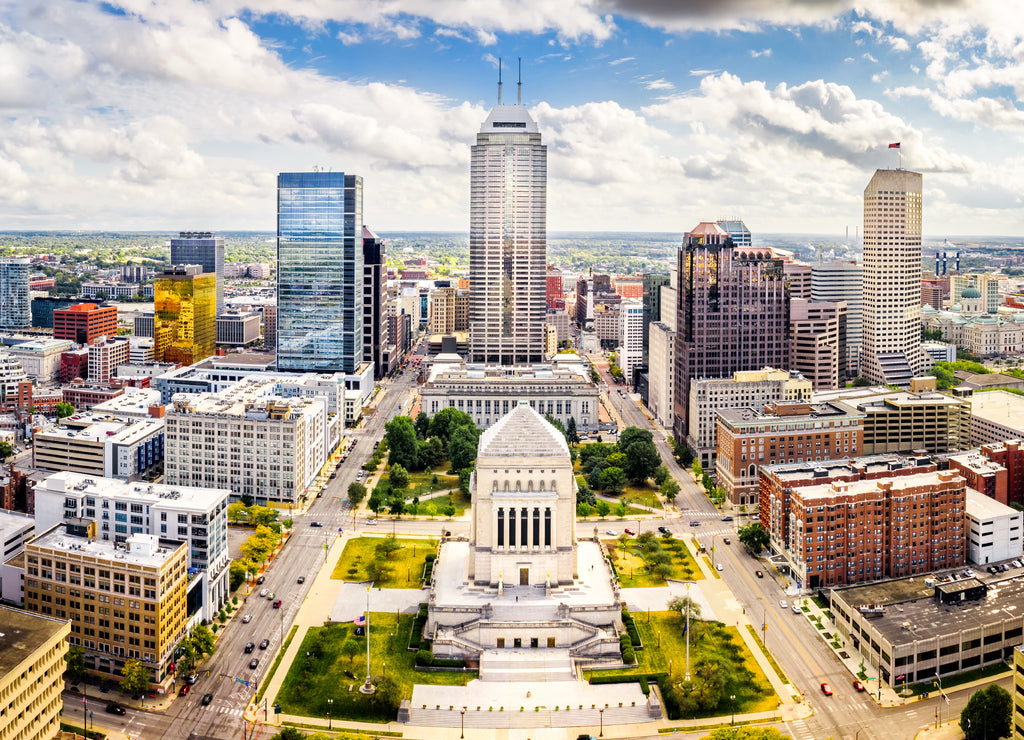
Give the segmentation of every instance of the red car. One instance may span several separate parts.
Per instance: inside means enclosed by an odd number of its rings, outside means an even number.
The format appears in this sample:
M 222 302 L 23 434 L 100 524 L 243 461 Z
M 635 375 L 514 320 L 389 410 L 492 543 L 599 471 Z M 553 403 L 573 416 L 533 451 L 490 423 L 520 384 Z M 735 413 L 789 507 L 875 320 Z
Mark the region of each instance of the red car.
M 636 531 L 630 528 L 626 528 L 625 527 L 624 532 L 629 535 L 634 536 L 636 535 Z
M 181 696 L 186 696 L 190 692 L 191 688 L 190 684 L 186 684 L 181 687 L 179 694 Z
M 866 690 L 864 684 L 859 680 L 853 680 L 853 686 L 857 692 L 863 692 Z
M 832 696 L 832 690 L 830 686 L 827 682 L 821 682 L 821 688 L 822 692 L 827 696 Z

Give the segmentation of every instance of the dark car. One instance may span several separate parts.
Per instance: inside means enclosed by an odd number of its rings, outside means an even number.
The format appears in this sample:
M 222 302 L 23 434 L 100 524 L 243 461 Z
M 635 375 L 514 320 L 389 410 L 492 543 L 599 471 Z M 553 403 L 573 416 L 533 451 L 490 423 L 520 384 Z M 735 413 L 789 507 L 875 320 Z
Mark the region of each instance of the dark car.
M 189 685 L 194 685 L 198 680 L 198 674 L 192 673 L 185 678 L 186 683 Z
M 244 652 L 248 654 L 253 652 L 255 648 L 255 643 L 250 641 L 245 645 Z
M 764 576 L 763 572 L 760 570 L 755 570 L 755 574 L 757 578 L 763 578 Z
M 666 534 L 670 533 L 670 531 L 667 527 L 663 526 L 659 526 L 658 528 L 658 532 L 662 534 Z
M 300 584 L 304 584 L 305 580 L 305 577 L 303 576 L 299 576 L 297 580 L 297 583 Z
M 273 602 L 273 608 L 276 609 L 280 608 L 282 604 L 282 599 L 278 599 Z
M 994 574 L 998 572 L 997 566 L 993 565 L 989 565 L 991 566 L 988 566 L 987 570 L 990 574 Z
M 309 523 L 311 527 L 316 527 L 318 528 L 323 526 L 322 522 L 317 521 L 313 521 Z
M 256 584 L 259 585 L 263 584 L 265 581 L 265 577 L 263 576 L 259 576 L 256 580 Z
M 201 702 L 203 706 L 209 705 L 212 701 L 215 696 L 211 693 L 206 693 L 203 697 Z
M 253 658 L 249 663 L 249 668 L 251 669 L 255 669 L 257 668 L 259 663 L 259 659 L 257 658 Z
M 731 522 L 733 521 L 733 517 L 731 516 L 723 516 L 720 521 L 727 522 Z
M 191 689 L 191 685 L 186 684 L 181 687 L 179 694 L 181 696 L 187 696 Z
M 116 702 L 112 702 L 107 705 L 105 711 L 108 713 L 123 716 L 126 714 L 125 708 Z
M 728 537 L 724 537 L 722 538 L 725 545 L 731 545 L 731 539 Z
M 696 521 L 690 521 L 689 526 L 692 527 L 698 527 L 700 526 L 700 522 L 695 520 Z
M 263 639 L 259 645 L 259 649 L 263 650 L 267 649 L 269 645 L 269 640 L 267 639 Z

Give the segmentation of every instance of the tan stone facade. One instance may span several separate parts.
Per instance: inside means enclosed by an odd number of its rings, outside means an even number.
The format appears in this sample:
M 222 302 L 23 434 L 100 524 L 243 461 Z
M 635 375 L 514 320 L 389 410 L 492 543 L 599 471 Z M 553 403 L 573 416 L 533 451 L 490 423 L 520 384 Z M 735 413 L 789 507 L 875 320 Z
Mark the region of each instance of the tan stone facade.
M 20 740 L 28 738 L 44 740 L 57 736 L 63 704 L 62 693 L 64 686 L 65 657 L 70 626 L 68 621 L 49 618 L 0 605 L 0 702 L 0 740 Z

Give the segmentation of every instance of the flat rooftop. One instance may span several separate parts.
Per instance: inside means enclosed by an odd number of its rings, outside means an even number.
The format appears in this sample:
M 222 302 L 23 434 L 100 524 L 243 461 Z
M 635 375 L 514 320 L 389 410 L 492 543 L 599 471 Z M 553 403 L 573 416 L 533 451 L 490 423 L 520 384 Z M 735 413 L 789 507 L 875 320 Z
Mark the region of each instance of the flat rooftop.
M 884 615 L 870 620 L 871 626 L 893 644 L 902 644 L 999 622 L 1012 618 L 1019 620 L 1024 609 L 1024 575 L 991 583 L 986 598 L 947 605 L 941 604 L 934 596 L 934 589 L 924 587 L 924 576 L 834 590 L 833 594 L 854 608 L 861 606 L 878 605 L 884 606 Z
M 905 470 L 932 464 L 932 459 L 927 457 L 913 458 L 890 454 L 800 463 L 784 463 L 763 467 L 770 472 L 781 482 L 788 482 L 812 478 L 819 478 L 824 482 L 834 479 L 862 475 L 876 475 L 881 473 Z
M 73 439 L 84 442 L 95 442 L 99 443 L 110 441 L 121 443 L 128 443 L 149 435 L 163 428 L 165 420 L 156 418 L 120 417 L 100 413 L 85 412 L 65 418 L 57 425 L 36 433 L 36 439 L 47 438 Z
M 93 413 L 106 414 L 130 414 L 136 416 L 148 415 L 149 406 L 160 405 L 161 395 L 160 390 L 149 388 L 135 388 L 129 387 L 125 389 L 125 393 L 96 405 L 92 409 Z
M 119 479 L 107 478 L 67 471 L 61 471 L 50 475 L 38 484 L 38 490 L 63 494 L 72 491 L 78 491 L 101 498 L 109 498 L 142 503 L 152 506 L 194 511 L 198 513 L 208 512 L 231 494 L 229 489 L 224 489 L 123 481 Z
M 968 516 L 980 520 L 989 520 L 999 517 L 1016 515 L 1021 518 L 1022 513 L 978 491 L 967 488 L 966 511 Z
M 973 394 L 968 400 L 970 404 L 972 417 L 982 418 L 986 421 L 1016 430 L 1020 430 L 1024 435 L 1024 397 L 1004 391 L 997 390 L 977 393 Z
M 752 407 L 745 407 L 721 409 L 717 411 L 718 415 L 728 423 L 761 422 L 771 422 L 790 423 L 811 422 L 819 420 L 851 418 L 861 419 L 864 415 L 853 408 L 841 402 L 823 402 L 807 404 L 790 404 L 780 403 L 776 408 L 780 407 L 784 410 L 788 407 L 807 406 L 807 413 L 775 413 Z
M 964 480 L 956 471 L 933 471 L 914 474 L 896 476 L 889 478 L 855 480 L 848 482 L 839 482 L 831 481 L 816 485 L 801 486 L 798 490 L 800 497 L 806 501 L 811 498 L 832 498 L 838 493 L 844 495 L 852 495 L 880 490 L 883 483 L 894 492 L 915 487 L 936 485 L 951 476 Z M 840 487 L 846 489 L 837 491 L 835 487 Z
M 39 648 L 55 638 L 63 629 L 66 622 L 0 604 L 0 675 L 6 675 Z
M 117 547 L 112 540 L 92 539 L 68 534 L 63 522 L 32 540 L 31 545 L 69 553 L 73 552 L 80 555 L 132 566 L 159 568 L 170 559 L 179 548 L 184 547 L 184 542 L 159 538 L 155 535 L 143 534 L 133 534 L 128 537 L 127 543 L 128 547 Z M 146 546 L 150 541 L 154 544 L 151 548 Z

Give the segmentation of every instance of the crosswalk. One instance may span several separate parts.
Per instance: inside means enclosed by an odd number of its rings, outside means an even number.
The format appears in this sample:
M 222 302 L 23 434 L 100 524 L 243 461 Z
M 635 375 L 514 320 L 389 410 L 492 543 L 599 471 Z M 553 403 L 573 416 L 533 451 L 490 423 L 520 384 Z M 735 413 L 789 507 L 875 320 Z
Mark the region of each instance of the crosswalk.
M 796 720 L 788 723 L 788 726 L 792 734 L 792 737 L 798 740 L 815 740 L 814 734 L 805 720 Z
M 244 709 L 238 707 L 218 706 L 213 709 L 219 714 L 235 717 L 240 717 L 244 714 Z

